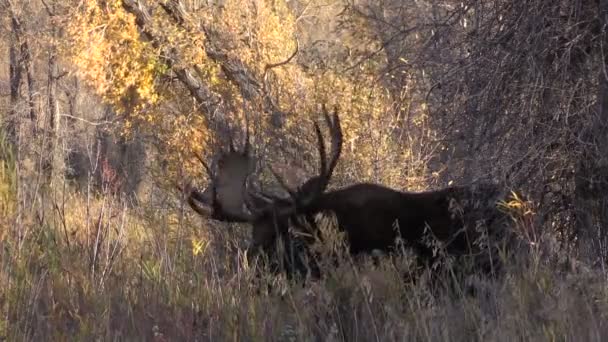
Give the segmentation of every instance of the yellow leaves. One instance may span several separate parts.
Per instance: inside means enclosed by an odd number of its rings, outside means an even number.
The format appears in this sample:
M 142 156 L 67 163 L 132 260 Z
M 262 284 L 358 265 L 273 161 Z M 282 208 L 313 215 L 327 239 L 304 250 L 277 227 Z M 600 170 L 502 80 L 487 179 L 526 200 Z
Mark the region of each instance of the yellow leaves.
M 144 277 L 148 280 L 156 283 L 160 283 L 162 279 L 162 275 L 161 266 L 160 262 L 156 260 L 152 260 L 144 259 L 146 260 L 141 260 L 140 265 L 141 270 Z
M 205 253 L 210 244 L 210 241 L 206 239 L 199 239 L 195 237 L 191 237 L 192 250 L 192 254 L 195 256 L 201 255 Z
M 526 241 L 532 246 L 538 246 L 540 235 L 538 231 L 538 226 L 534 221 L 535 214 L 534 209 L 533 202 L 522 198 L 518 193 L 512 191 L 510 197 L 497 203 L 497 208 L 509 216 L 514 223 L 514 231 L 520 235 Z
M 521 216 L 533 215 L 534 213 L 530 202 L 523 199 L 521 197 L 517 192 L 511 191 L 510 197 L 506 200 L 500 201 L 497 204 L 498 208 L 511 213 L 517 213 Z
M 291 52 L 295 47 L 294 39 L 295 29 L 295 20 L 291 12 L 287 7 L 284 1 L 277 1 L 271 2 L 267 1 L 258 3 L 258 10 L 257 15 L 260 22 L 259 34 L 256 36 L 259 40 L 258 44 L 262 49 L 262 55 L 270 62 L 274 59 L 286 59 L 286 52 Z
M 331 71 L 326 71 L 319 74 L 310 76 L 305 83 L 306 99 L 299 104 L 306 107 L 304 112 L 318 115 L 318 105 L 324 102 L 330 110 L 333 106 L 338 106 L 343 130 L 344 140 L 343 156 L 339 164 L 341 168 L 349 170 L 354 178 L 374 181 L 399 188 L 420 189 L 428 187 L 423 182 L 424 163 L 401 141 L 395 139 L 394 129 L 399 125 L 398 118 L 390 113 L 394 113 L 392 97 L 376 79 L 365 74 L 350 75 Z M 293 118 L 301 122 L 302 118 Z
M 261 80 L 266 65 L 282 61 L 288 58 L 295 48 L 295 19 L 284 1 L 272 1 L 268 0 L 258 1 L 228 0 L 223 3 L 222 9 L 214 11 L 213 16 L 206 16 L 206 24 L 214 27 L 223 33 L 224 44 L 230 47 L 229 52 L 254 71 L 256 71 Z M 276 83 L 292 85 L 295 80 L 295 76 L 300 75 L 298 70 L 285 71 L 290 67 L 286 65 L 272 70 L 277 78 Z M 288 86 L 284 89 L 288 91 L 294 87 Z
M 155 2 L 148 2 L 151 15 L 146 30 L 154 39 L 154 45 L 141 37 L 134 17 L 123 9 L 120 0 L 110 0 L 102 7 L 95 0 L 84 0 L 68 30 L 71 38 L 70 54 L 79 70 L 91 86 L 127 118 L 124 126 L 127 131 L 134 128 L 153 132 L 170 152 L 165 157 L 175 172 L 197 173 L 201 166 L 183 162 L 193 160 L 192 153 L 208 154 L 207 146 L 210 139 L 206 124 L 201 118 L 200 107 L 179 84 L 171 74 L 172 70 L 186 68 L 200 79 L 211 92 L 223 101 L 222 109 L 228 120 L 236 123 L 245 111 L 256 112 L 264 98 L 245 101 L 242 96 L 243 92 L 235 83 L 227 79 L 220 66 L 206 55 L 207 42 L 213 49 L 227 55 L 220 58 L 241 64 L 249 70 L 279 108 L 287 112 L 304 114 L 290 116 L 287 126 L 292 127 L 301 123 L 305 115 L 318 114 L 318 104 L 337 105 L 340 109 L 349 157 L 359 170 L 366 170 L 365 178 L 375 178 L 390 185 L 403 178 L 402 160 L 415 159 L 402 147 L 395 144 L 392 133 L 396 122 L 388 115 L 395 104 L 391 96 L 377 79 L 378 69 L 382 64 L 377 60 L 361 63 L 355 75 L 334 71 L 329 68 L 312 68 L 310 74 L 294 61 L 268 70 L 266 66 L 286 60 L 295 51 L 297 23 L 286 1 L 264 0 L 225 0 L 222 6 L 203 6 L 191 13 L 185 13 L 183 22 L 177 23 Z M 389 165 L 386 159 L 392 159 L 395 166 L 378 171 L 376 164 Z M 424 124 L 424 118 L 414 118 L 414 124 Z M 206 37 L 201 27 L 205 27 L 210 36 Z M 164 76 L 163 84 L 160 88 L 159 76 Z M 171 58 L 172 64 L 164 63 L 166 57 Z M 409 103 L 403 103 L 402 107 L 409 108 Z
M 186 13 L 184 18 L 185 22 L 181 25 L 177 25 L 173 19 L 168 17 L 162 10 L 154 16 L 153 27 L 154 33 L 162 42 L 165 49 L 169 48 L 176 55 L 173 62 L 175 63 L 174 67 L 179 68 L 186 68 L 195 65 L 203 65 L 211 62 L 207 60 L 204 44 L 206 39 L 203 33 L 192 24 L 190 16 Z
M 0 131 L 0 226 L 9 223 L 4 221 L 11 219 L 15 211 L 17 200 L 17 175 L 15 167 L 15 159 L 10 145 L 2 133 Z
M 69 55 L 83 77 L 105 100 L 114 105 L 117 110 L 122 112 L 133 110 L 133 103 L 154 104 L 159 100 L 154 84 L 157 70 L 158 71 L 155 52 L 147 42 L 142 41 L 134 17 L 125 11 L 120 0 L 107 1 L 103 11 L 95 0 L 85 0 L 82 7 L 73 13 L 73 18 L 67 29 L 70 42 L 65 52 Z
M 154 36 L 154 46 L 147 36 L 143 38 L 133 16 L 122 8 L 122 0 L 110 0 L 101 5 L 95 0 L 84 0 L 81 6 L 72 13 L 73 18 L 67 28 L 69 43 L 63 47 L 84 80 L 90 86 L 123 117 L 123 134 L 127 135 L 135 128 L 141 131 L 149 130 L 162 140 L 167 142 L 168 147 L 177 151 L 176 158 L 182 158 L 185 153 L 194 150 L 200 151 L 207 137 L 200 131 L 205 129 L 205 124 L 191 117 L 201 115 L 186 95 L 173 87 L 159 87 L 158 78 L 171 72 L 171 67 L 176 68 L 182 67 L 193 69 L 194 65 L 199 76 L 213 88 L 219 88 L 228 82 L 218 76 L 221 72 L 219 66 L 206 58 L 204 46 L 205 37 L 201 30 L 190 29 L 193 25 L 180 26 L 154 3 L 148 5 L 153 15 L 145 29 Z M 167 52 L 171 52 L 171 57 L 175 63 L 170 67 L 163 59 Z M 195 134 L 193 126 L 200 132 Z

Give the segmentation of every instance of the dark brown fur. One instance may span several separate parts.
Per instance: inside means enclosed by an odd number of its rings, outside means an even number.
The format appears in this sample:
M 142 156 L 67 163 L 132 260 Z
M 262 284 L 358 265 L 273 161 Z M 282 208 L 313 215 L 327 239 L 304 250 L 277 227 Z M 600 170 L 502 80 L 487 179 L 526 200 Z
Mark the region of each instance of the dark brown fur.
M 498 259 L 496 254 L 488 258 L 483 249 L 484 242 L 496 241 L 502 238 L 507 226 L 507 217 L 496 208 L 496 202 L 500 196 L 499 188 L 490 184 L 466 187 L 453 187 L 435 191 L 416 193 L 400 192 L 377 184 L 361 183 L 323 194 L 315 202 L 298 210 L 290 216 L 265 216 L 253 222 L 252 251 L 263 251 L 268 254 L 273 254 L 278 239 L 282 241 L 288 253 L 303 253 L 310 257 L 305 245 L 313 240 L 308 240 L 295 251 L 288 247 L 293 244 L 295 239 L 288 229 L 300 217 L 309 217 L 306 227 L 299 226 L 308 233 L 316 227 L 310 218 L 317 213 L 326 212 L 334 214 L 337 220 L 339 230 L 344 232 L 349 250 L 353 255 L 375 251 L 390 253 L 398 250 L 396 242 L 400 239 L 406 248 L 412 248 L 423 263 L 431 265 L 442 252 L 453 257 L 474 256 L 473 261 L 486 271 L 492 272 L 497 267 Z M 305 270 L 292 255 L 287 255 L 290 264 L 286 265 L 287 270 L 294 268 L 300 271 Z

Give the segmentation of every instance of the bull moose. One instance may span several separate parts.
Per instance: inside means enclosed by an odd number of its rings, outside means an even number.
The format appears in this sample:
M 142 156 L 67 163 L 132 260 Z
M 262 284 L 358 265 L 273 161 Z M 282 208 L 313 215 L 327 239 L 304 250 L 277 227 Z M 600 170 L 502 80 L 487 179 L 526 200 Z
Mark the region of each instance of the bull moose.
M 249 223 L 252 227 L 251 252 L 274 254 L 277 241 L 282 241 L 288 252 L 287 270 L 303 270 L 301 260 L 294 258 L 294 252 L 301 252 L 311 241 L 305 238 L 295 238 L 291 226 L 315 234 L 314 218 L 316 214 L 329 212 L 335 215 L 338 230 L 344 233 L 349 250 L 354 255 L 378 250 L 388 252 L 395 251 L 396 241 L 400 241 L 407 247 L 412 248 L 423 263 L 433 262 L 437 248 L 429 244 L 429 237 L 440 243 L 446 254 L 454 256 L 477 255 L 491 256 L 483 259 L 492 263 L 497 260 L 486 244 L 480 244 L 480 237 L 487 237 L 486 241 L 501 239 L 507 217 L 495 207 L 503 192 L 499 187 L 493 184 L 479 184 L 467 186 L 456 186 L 434 191 L 416 193 L 399 191 L 381 185 L 369 183 L 359 183 L 335 190 L 327 191 L 328 185 L 341 154 L 342 134 L 339 117 L 336 109 L 331 116 L 323 106 L 323 117 L 331 136 L 330 154 L 328 159 L 325 143 L 319 124 L 314 123 L 318 146 L 319 166 L 318 174 L 310 178 L 296 189 L 291 189 L 279 174 L 270 168 L 276 179 L 289 195 L 283 197 L 266 193 L 254 187 L 250 179 L 255 169 L 256 159 L 251 151 L 248 132 L 243 149 L 237 150 L 231 141 L 229 150 L 221 149 L 216 156 L 216 162 L 213 168 L 199 158 L 209 176 L 210 183 L 206 190 L 199 191 L 190 187 L 186 188 L 188 204 L 202 216 L 219 221 Z

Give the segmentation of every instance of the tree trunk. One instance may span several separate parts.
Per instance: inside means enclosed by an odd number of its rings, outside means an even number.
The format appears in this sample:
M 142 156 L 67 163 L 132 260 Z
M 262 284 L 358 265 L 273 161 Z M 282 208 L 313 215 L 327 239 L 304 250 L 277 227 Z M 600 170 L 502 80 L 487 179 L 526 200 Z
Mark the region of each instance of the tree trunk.
M 608 22 L 608 0 L 599 0 L 600 12 L 600 26 L 602 29 L 601 42 L 601 55 L 602 59 L 599 74 L 598 112 L 596 117 L 595 130 L 594 132 L 597 143 L 598 150 L 596 176 L 598 179 L 597 194 L 598 216 L 602 238 L 605 242 L 608 230 L 608 193 L 605 191 L 608 190 L 608 160 L 608 141 L 607 137 L 608 131 L 608 76 L 607 72 L 608 60 L 608 36 L 606 29 Z
M 48 169 L 47 174 L 51 182 L 54 180 L 53 173 L 58 167 L 57 163 L 61 160 L 58 147 L 59 132 L 58 132 L 60 120 L 58 113 L 57 90 L 58 75 L 57 56 L 57 50 L 55 42 L 57 37 L 57 28 L 53 20 L 55 8 L 55 2 L 51 4 L 52 8 L 47 8 L 49 16 L 51 17 L 51 37 L 52 41 L 49 48 L 48 67 L 48 81 L 47 79 L 48 99 L 49 130 L 48 134 L 49 142 L 49 151 L 50 154 L 48 162 Z
M 17 147 L 18 124 L 19 124 L 17 107 L 20 96 L 20 88 L 22 77 L 22 68 L 20 62 L 18 45 L 17 40 L 14 34 L 11 34 L 9 52 L 9 69 L 10 91 L 10 96 L 9 115 L 7 121 L 6 128 L 7 139 L 13 147 Z
M 28 86 L 28 104 L 30 121 L 35 122 L 37 118 L 36 108 L 35 104 L 36 88 L 35 79 L 33 75 L 33 64 L 31 51 L 25 32 L 24 21 L 20 18 L 11 9 L 11 23 L 12 31 L 19 46 L 19 62 L 22 72 L 25 72 Z

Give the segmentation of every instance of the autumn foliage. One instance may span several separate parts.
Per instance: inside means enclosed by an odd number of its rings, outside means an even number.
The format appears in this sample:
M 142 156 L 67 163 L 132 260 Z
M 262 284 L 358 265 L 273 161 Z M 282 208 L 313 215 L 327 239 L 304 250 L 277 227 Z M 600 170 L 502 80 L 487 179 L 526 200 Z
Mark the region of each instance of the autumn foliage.
M 0 179 L 0 340 L 371 340 L 605 340 L 608 333 L 606 282 L 608 203 L 607 193 L 608 81 L 606 74 L 608 1 L 498 0 L 431 1 L 139 0 L 0 0 Z M 197 156 L 212 165 L 215 151 L 233 141 L 240 148 L 248 131 L 258 160 L 256 177 L 270 193 L 282 193 L 268 167 L 272 166 L 295 188 L 319 168 L 313 120 L 318 119 L 321 104 L 338 107 L 344 136 L 342 154 L 329 188 L 373 181 L 403 191 L 419 191 L 489 181 L 514 191 L 511 199 L 497 204 L 531 248 L 516 260 L 508 260 L 504 279 L 488 279 L 476 274 L 456 281 L 448 266 L 441 275 L 429 270 L 415 281 L 404 276 L 415 263 L 411 255 L 350 257 L 339 238 L 319 246 L 321 255 L 331 255 L 320 280 L 295 283 L 282 276 L 252 269 L 245 251 L 252 235 L 247 226 L 200 219 L 188 206 L 178 188 L 188 184 L 204 188 L 209 182 Z M 332 223 L 320 227 L 331 237 Z

